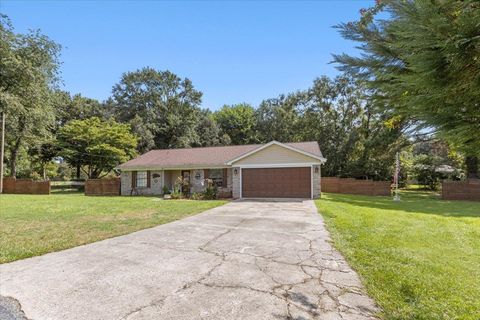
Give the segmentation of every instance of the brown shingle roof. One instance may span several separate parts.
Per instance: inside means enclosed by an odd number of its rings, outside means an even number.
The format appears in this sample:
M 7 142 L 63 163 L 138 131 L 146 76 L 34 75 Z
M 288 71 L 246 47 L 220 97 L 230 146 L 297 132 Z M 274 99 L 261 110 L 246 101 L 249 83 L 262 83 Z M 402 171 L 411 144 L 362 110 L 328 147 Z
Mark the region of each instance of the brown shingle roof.
M 119 166 L 118 169 L 168 168 L 197 167 L 206 167 L 225 166 L 227 162 L 254 150 L 265 144 L 254 144 L 252 145 L 222 146 L 216 147 L 185 148 L 181 149 L 166 149 L 152 150 Z M 323 157 L 319 147 L 318 142 L 312 142 L 284 143 L 287 145 L 297 149 L 314 155 L 319 157 Z

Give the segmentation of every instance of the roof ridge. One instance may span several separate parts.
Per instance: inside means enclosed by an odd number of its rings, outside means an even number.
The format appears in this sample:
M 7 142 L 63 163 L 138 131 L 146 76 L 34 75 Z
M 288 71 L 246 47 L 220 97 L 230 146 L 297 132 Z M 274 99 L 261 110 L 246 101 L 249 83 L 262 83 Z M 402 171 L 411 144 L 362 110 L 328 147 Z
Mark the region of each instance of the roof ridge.
M 154 151 L 175 150 L 186 150 L 197 149 L 214 148 L 233 147 L 254 146 L 262 146 L 267 144 L 268 142 L 267 143 L 247 144 L 230 145 L 214 146 L 193 147 L 175 148 L 154 149 L 149 150 L 148 152 Z M 311 143 L 318 143 L 317 141 L 313 140 L 312 141 L 308 141 L 288 142 L 281 142 L 279 143 L 288 144 Z
M 187 150 L 198 149 L 215 148 L 234 147 L 253 146 L 260 146 L 266 144 L 264 143 L 260 144 L 253 144 L 235 145 L 230 145 L 214 146 L 196 147 L 192 147 L 176 148 L 172 148 L 156 149 L 152 149 L 147 152 L 153 151 L 157 151 L 174 150 Z

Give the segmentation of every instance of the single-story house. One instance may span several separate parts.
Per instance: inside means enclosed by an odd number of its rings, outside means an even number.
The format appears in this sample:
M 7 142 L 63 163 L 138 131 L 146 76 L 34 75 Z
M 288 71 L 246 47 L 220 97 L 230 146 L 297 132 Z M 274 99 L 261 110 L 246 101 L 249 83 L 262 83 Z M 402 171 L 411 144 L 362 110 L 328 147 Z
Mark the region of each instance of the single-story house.
M 264 144 L 229 146 L 152 150 L 117 167 L 121 172 L 121 195 L 162 195 L 165 186 L 172 191 L 179 176 L 187 180 L 191 193 L 204 191 L 206 187 L 206 179 L 211 179 L 218 188 L 219 196 L 223 197 L 244 198 L 316 198 L 320 197 L 321 166 L 326 160 L 323 156 L 317 142 L 280 143 L 275 141 Z

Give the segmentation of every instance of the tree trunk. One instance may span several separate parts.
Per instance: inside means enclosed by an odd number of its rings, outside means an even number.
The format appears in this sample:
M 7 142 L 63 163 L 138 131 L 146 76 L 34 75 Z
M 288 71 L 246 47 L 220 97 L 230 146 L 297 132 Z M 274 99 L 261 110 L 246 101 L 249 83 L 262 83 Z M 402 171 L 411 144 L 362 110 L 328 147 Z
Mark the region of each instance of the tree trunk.
M 478 156 L 469 155 L 471 156 L 466 156 L 465 162 L 467 167 L 467 178 L 470 179 L 477 179 L 479 178 L 478 173 Z
M 80 178 L 81 172 L 80 168 L 80 164 L 77 164 L 76 167 L 76 179 L 79 180 Z
M 12 177 L 16 177 L 17 171 L 17 164 L 18 152 L 20 148 L 22 143 L 23 135 L 25 128 L 25 122 L 20 119 L 19 124 L 19 129 L 15 143 L 12 150 L 11 149 L 10 167 L 11 175 Z
M 12 177 L 16 177 L 17 173 L 17 164 L 18 152 L 20 148 L 21 143 L 21 139 L 19 138 L 17 138 L 17 139 L 12 150 L 11 149 L 10 166 L 10 173 Z
M 12 177 L 16 177 L 17 165 L 17 158 L 18 154 L 17 150 L 13 149 L 11 152 L 10 161 L 10 176 Z

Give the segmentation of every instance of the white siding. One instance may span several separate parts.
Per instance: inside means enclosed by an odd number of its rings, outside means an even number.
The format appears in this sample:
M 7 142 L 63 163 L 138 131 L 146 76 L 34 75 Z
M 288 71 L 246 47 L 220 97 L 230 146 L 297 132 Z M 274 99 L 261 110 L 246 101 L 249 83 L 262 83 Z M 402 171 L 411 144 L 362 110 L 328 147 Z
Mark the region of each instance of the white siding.
M 280 164 L 284 163 L 289 164 L 320 163 L 319 160 L 302 154 L 298 152 L 276 145 L 272 145 L 238 161 L 233 164 L 234 166 L 243 165 L 255 165 L 276 164 Z

